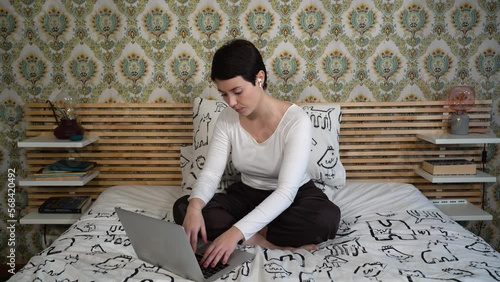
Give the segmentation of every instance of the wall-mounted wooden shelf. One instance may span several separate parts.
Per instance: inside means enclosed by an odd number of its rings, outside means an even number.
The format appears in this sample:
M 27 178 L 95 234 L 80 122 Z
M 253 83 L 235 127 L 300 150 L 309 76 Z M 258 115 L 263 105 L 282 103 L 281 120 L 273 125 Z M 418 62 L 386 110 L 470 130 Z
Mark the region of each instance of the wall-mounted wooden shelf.
M 435 199 L 432 203 L 451 218 L 458 221 L 479 220 L 492 220 L 492 215 L 464 199 Z M 456 135 L 443 132 L 435 133 L 417 134 L 418 138 L 437 145 L 468 145 L 481 144 L 500 143 L 500 139 L 491 134 L 471 133 L 464 135 Z M 415 173 L 432 183 L 457 183 L 458 186 L 461 183 L 496 183 L 496 177 L 488 174 L 480 170 L 476 170 L 476 175 L 433 175 L 420 168 L 416 168 Z M 485 149 L 483 149 L 483 163 L 485 158 Z
M 84 136 L 83 140 L 75 141 L 58 139 L 50 135 L 39 135 L 41 136 L 32 137 L 18 143 L 18 147 L 23 148 L 65 148 L 69 149 L 74 148 L 82 148 L 95 142 L 100 138 L 96 136 Z M 32 211 L 20 219 L 18 223 L 25 224 L 72 224 L 80 218 L 81 213 L 40 213 L 37 211 Z M 96 170 L 78 180 L 35 180 L 34 176 L 19 181 L 19 186 L 35 186 L 39 187 L 44 186 L 57 186 L 61 187 L 76 186 L 83 186 L 99 175 L 100 171 Z
M 58 139 L 53 136 L 38 136 L 30 138 L 23 141 L 18 142 L 18 147 L 23 148 L 82 148 L 98 140 L 100 138 L 97 136 L 84 136 L 82 140 L 78 141 L 64 140 Z
M 439 200 L 437 199 L 432 201 L 433 204 L 444 213 L 454 220 L 459 221 L 485 220 L 491 220 L 493 219 L 492 215 L 483 210 L 471 203 L 464 199 L 455 199 Z
M 495 136 L 491 134 L 472 133 L 465 135 L 455 135 L 447 133 L 431 133 L 429 134 L 418 134 L 417 137 L 423 140 L 430 142 L 430 143 L 442 145 L 447 144 L 481 144 L 500 143 L 500 139 Z
M 419 169 L 415 169 L 415 172 L 422 177 L 426 179 L 432 183 L 492 183 L 496 182 L 496 177 L 492 176 L 481 171 L 477 170 L 475 175 L 433 175 L 427 172 L 422 169 L 418 168 Z

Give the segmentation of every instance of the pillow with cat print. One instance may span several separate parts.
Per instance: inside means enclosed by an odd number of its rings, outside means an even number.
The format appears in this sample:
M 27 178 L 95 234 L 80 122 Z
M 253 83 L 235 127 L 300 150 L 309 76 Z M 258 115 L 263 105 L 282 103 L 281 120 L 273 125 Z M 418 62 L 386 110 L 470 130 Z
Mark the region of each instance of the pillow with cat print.
M 341 114 L 341 109 L 339 105 L 329 104 L 321 104 L 301 104 L 301 106 L 309 116 L 312 123 L 312 147 L 311 154 L 307 170 L 311 178 L 319 188 L 323 190 L 331 200 L 336 191 L 340 188 L 345 185 L 346 177 L 346 172 L 341 162 L 339 150 L 339 141 Z
M 182 167 L 183 180 L 181 185 L 185 193 L 190 193 L 195 182 L 205 163 L 205 160 L 208 150 L 209 143 L 215 126 L 216 121 L 221 112 L 227 107 L 226 103 L 219 101 L 204 99 L 196 96 L 193 103 L 193 144 L 190 148 L 188 147 L 184 148 L 184 154 L 181 153 L 181 158 L 190 157 L 189 165 Z M 241 180 L 241 175 L 234 167 L 229 156 L 225 170 L 222 176 L 218 191 L 222 192 L 231 184 Z M 192 154 L 185 152 L 190 149 L 192 150 Z

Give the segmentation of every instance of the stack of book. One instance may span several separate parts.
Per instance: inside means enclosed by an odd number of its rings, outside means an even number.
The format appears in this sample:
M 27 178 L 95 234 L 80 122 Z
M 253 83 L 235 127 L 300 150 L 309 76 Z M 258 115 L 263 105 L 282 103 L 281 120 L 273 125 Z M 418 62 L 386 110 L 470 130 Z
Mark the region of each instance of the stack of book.
M 39 213 L 82 213 L 86 211 L 91 205 L 92 201 L 90 196 L 67 196 L 63 197 L 52 197 L 46 200 L 39 208 Z
M 41 169 L 36 173 L 34 175 L 35 180 L 45 181 L 49 181 L 58 180 L 63 181 L 80 180 L 87 175 L 91 174 L 96 166 L 95 162 L 86 161 L 78 160 L 59 160 Z
M 422 165 L 423 170 L 431 174 L 436 175 L 472 175 L 476 174 L 476 166 L 475 162 L 463 159 L 445 160 L 447 159 L 440 159 L 438 160 L 425 160 Z

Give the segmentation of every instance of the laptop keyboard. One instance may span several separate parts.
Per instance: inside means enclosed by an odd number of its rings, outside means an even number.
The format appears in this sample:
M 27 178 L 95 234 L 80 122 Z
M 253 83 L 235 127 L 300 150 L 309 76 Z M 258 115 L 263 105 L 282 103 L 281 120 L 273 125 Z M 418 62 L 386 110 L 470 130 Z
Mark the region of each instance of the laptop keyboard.
M 223 264 L 219 261 L 214 268 L 210 266 L 206 267 L 200 266 L 200 268 L 205 279 L 206 278 L 210 277 L 213 275 L 217 273 L 228 266 L 228 264 Z M 195 254 L 197 260 L 199 263 L 203 256 L 199 254 Z

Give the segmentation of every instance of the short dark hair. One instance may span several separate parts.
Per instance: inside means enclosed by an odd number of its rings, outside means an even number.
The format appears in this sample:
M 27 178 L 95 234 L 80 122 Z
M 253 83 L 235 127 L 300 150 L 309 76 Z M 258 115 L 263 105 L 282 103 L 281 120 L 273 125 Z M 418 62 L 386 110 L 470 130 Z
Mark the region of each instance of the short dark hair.
M 256 77 L 257 73 L 262 70 L 265 74 L 262 88 L 266 90 L 267 84 L 267 72 L 261 55 L 257 48 L 249 41 L 242 39 L 235 39 L 226 43 L 215 52 L 212 62 L 211 71 L 211 77 L 212 81 L 218 80 L 225 80 L 240 76 L 247 81 L 255 85 Z

